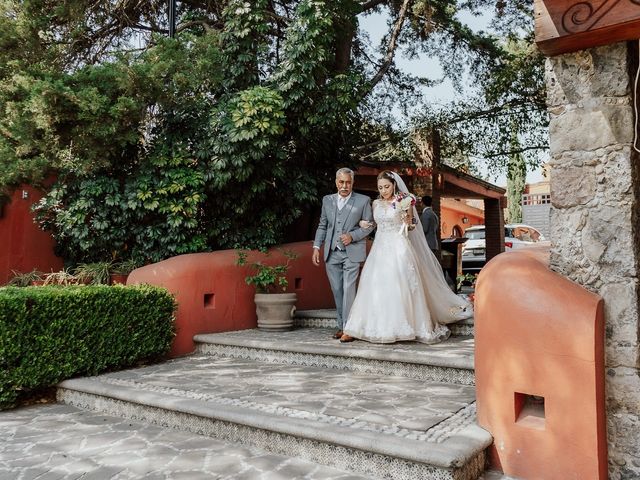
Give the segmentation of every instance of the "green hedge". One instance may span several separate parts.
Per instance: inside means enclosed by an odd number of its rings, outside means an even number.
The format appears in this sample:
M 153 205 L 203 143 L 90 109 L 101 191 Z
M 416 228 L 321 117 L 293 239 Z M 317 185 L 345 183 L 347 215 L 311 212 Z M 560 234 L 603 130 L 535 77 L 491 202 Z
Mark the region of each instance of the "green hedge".
M 140 360 L 157 358 L 168 352 L 174 335 L 174 320 L 175 300 L 165 289 L 149 286 L 124 287 L 118 286 L 84 286 L 52 287 L 0 288 L 0 408 L 10 407 L 24 395 L 55 384 L 69 377 L 81 375 L 94 375 L 109 370 L 131 366 Z

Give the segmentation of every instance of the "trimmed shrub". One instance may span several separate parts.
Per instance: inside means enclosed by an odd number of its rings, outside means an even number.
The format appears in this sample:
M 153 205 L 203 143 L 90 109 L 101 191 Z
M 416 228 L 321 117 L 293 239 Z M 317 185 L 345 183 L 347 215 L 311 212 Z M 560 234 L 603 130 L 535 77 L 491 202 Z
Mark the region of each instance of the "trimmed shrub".
M 166 290 L 153 286 L 113 287 L 96 285 L 92 286 L 0 288 L 0 408 L 11 407 L 22 396 L 46 387 L 50 387 L 67 378 L 80 375 L 94 375 L 105 371 L 131 366 L 142 360 L 158 358 L 168 352 L 174 335 L 174 320 L 175 300 Z

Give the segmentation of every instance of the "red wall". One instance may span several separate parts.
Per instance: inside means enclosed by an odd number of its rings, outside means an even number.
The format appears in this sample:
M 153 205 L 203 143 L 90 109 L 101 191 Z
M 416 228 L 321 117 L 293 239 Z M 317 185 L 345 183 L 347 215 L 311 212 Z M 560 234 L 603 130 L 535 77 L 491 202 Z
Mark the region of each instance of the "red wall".
M 44 272 L 57 271 L 63 268 L 63 260 L 53 254 L 55 242 L 49 233 L 43 231 L 35 224 L 31 210 L 31 206 L 42 198 L 43 193 L 31 186 L 21 186 L 14 191 L 10 202 L 4 206 L 0 220 L 0 285 L 6 283 L 12 276 L 12 270 L 24 273 L 37 269 Z M 28 198 L 22 198 L 25 191 Z
M 128 277 L 127 285 L 143 283 L 161 286 L 169 290 L 175 297 L 178 304 L 176 323 L 177 332 L 171 352 L 173 356 L 182 355 L 192 352 L 194 348 L 193 336 L 200 333 L 211 333 L 256 328 L 257 322 L 254 299 L 255 288 L 246 284 L 244 279 L 250 272 L 249 268 L 236 266 L 237 256 L 235 249 L 206 253 L 187 254 L 175 257 L 134 270 Z M 278 263 L 286 261 L 280 250 L 294 251 L 299 257 L 292 261 L 287 276 L 289 284 L 287 292 L 296 292 L 297 298 L 296 308 L 300 310 L 335 308 L 334 302 L 324 265 L 316 267 L 311 263 L 312 241 L 286 244 L 271 250 L 270 256 L 264 263 Z M 249 263 L 264 259 L 264 255 L 253 251 L 249 256 Z
M 475 289 L 475 361 L 477 412 L 478 423 L 494 436 L 492 462 L 508 476 L 525 479 L 564 480 L 573 479 L 605 480 L 607 476 L 607 446 L 604 383 L 604 328 L 603 299 L 549 269 L 548 265 L 549 251 L 543 247 L 503 253 L 490 260 L 480 273 Z

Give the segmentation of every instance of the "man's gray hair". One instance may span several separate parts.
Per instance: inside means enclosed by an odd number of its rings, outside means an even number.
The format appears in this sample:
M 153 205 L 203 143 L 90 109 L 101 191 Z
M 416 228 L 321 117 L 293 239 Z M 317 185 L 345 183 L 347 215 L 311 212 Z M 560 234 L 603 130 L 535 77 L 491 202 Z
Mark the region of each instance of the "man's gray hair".
M 355 174 L 353 170 L 352 170 L 348 168 L 344 167 L 339 169 L 336 171 L 336 179 L 342 174 L 350 175 L 352 181 L 354 181 Z

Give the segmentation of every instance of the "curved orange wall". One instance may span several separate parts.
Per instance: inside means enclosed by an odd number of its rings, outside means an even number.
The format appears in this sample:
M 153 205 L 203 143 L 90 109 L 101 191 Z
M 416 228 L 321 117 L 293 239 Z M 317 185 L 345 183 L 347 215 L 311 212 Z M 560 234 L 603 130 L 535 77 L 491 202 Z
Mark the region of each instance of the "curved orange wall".
M 478 422 L 494 436 L 494 461 L 506 474 L 525 479 L 564 480 L 571 479 L 598 480 L 607 478 L 607 452 L 604 395 L 604 332 L 603 299 L 548 269 L 548 252 L 538 249 L 504 253 L 491 260 L 480 273 L 475 290 L 475 362 Z M 539 401 L 529 411 L 523 404 L 523 393 L 544 398 L 544 411 L 541 419 Z
M 255 328 L 257 324 L 254 300 L 255 288 L 246 284 L 244 279 L 250 272 L 249 268 L 236 266 L 237 256 L 235 249 L 215 252 L 183 255 L 137 269 L 128 276 L 127 284 L 145 283 L 164 287 L 174 294 L 178 304 L 176 319 L 177 333 L 171 352 L 172 356 L 184 355 L 194 350 L 193 336 L 200 333 L 210 333 Z M 289 284 L 287 291 L 297 293 L 297 309 L 303 310 L 312 309 L 335 308 L 334 302 L 324 265 L 316 267 L 311 263 L 312 241 L 306 241 L 283 245 L 270 251 L 269 258 L 256 251 L 250 253 L 248 261 L 266 260 L 263 263 L 272 264 L 286 261 L 280 250 L 294 251 L 299 257 L 291 261 L 287 277 Z
M 57 271 L 63 268 L 63 260 L 54 254 L 55 242 L 50 234 L 41 230 L 34 222 L 31 206 L 42 198 L 43 193 L 33 187 L 22 186 L 14 191 L 10 203 L 4 206 L 0 222 L 0 285 L 6 283 L 12 276 L 12 270 L 24 273 L 37 269 L 43 272 Z M 26 192 L 27 198 L 22 198 L 22 191 Z

